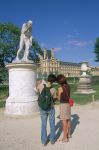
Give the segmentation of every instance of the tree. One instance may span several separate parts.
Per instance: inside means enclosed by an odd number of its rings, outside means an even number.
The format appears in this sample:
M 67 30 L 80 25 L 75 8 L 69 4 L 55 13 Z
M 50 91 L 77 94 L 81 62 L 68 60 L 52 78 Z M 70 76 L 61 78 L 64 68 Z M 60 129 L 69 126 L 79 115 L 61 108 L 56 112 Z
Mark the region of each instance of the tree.
M 99 60 L 99 36 L 96 40 L 95 44 L 95 48 L 94 53 L 96 54 L 96 58 L 95 61 L 98 62 Z
M 12 61 L 14 58 L 16 54 L 16 51 L 18 47 L 20 34 L 20 29 L 15 25 L 11 23 L 3 23 L 5 24 L 0 24 L 0 60 L 1 66 L 3 66 L 4 68 L 5 63 L 9 62 L 8 63 L 12 62 Z

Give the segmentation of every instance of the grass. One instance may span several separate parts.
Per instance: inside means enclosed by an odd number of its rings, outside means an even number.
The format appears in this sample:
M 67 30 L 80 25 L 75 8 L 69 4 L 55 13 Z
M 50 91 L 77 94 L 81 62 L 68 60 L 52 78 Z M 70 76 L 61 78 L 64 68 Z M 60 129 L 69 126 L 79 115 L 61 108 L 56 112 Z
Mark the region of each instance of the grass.
M 77 83 L 79 82 L 74 83 L 76 84 L 69 84 L 70 86 L 71 94 L 71 98 L 73 98 L 76 104 L 78 104 L 82 105 L 87 104 L 92 102 L 92 98 L 93 94 L 76 94 L 73 92 L 76 92 L 77 88 Z M 93 91 L 94 89 L 96 92 L 95 94 L 94 92 L 94 96 L 95 100 L 99 100 L 99 82 L 96 82 L 92 84 Z M 58 86 L 58 85 L 56 85 L 55 87 L 57 90 Z M 58 104 L 59 104 L 59 102 L 55 102 Z
M 6 101 L 2 100 L 0 102 L 0 108 L 6 107 L 5 106 Z
M 0 101 L 2 99 L 6 99 L 8 96 L 8 86 L 0 86 Z
M 76 83 L 74 84 L 70 84 L 71 94 L 71 98 L 73 98 L 75 102 L 75 103 L 80 104 L 82 105 L 87 104 L 91 102 L 92 102 L 92 95 L 94 94 L 74 94 L 74 92 L 75 92 L 77 88 L 77 84 Z M 5 101 L 8 96 L 8 86 L 4 86 L 0 87 L 0 108 L 3 107 L 5 107 L 5 102 L 7 101 Z M 99 82 L 95 82 L 92 84 L 92 88 L 97 92 L 95 94 L 94 92 L 95 100 L 99 100 Z M 58 89 L 59 86 L 55 84 L 55 88 Z M 58 105 L 58 102 L 57 103 Z
M 8 86 L 0 86 L 0 108 L 5 107 L 5 105 L 6 101 L 5 101 L 8 96 Z
M 92 87 L 94 91 L 95 89 L 96 93 L 88 94 L 77 94 L 73 93 L 75 92 L 77 88 L 77 84 L 73 85 L 75 84 L 71 84 L 70 86 L 71 90 L 71 96 L 75 101 L 75 103 L 80 104 L 82 105 L 87 104 L 91 102 L 92 102 L 92 95 L 94 95 L 95 100 L 99 100 L 99 83 L 97 82 L 98 83 L 94 83 L 93 82 Z
M 93 95 L 95 95 L 95 100 L 99 100 L 99 82 L 96 82 L 92 84 L 92 88 L 97 92 Z

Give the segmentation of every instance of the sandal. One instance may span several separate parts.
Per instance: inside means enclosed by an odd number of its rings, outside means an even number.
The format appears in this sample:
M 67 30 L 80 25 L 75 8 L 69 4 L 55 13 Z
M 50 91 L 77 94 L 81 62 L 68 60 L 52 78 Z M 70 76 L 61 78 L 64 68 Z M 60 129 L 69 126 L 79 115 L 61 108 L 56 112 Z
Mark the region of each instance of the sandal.
M 67 138 L 63 140 L 62 139 L 62 143 L 67 142 L 69 142 L 69 139 Z
M 68 142 L 70 140 L 67 138 L 63 140 L 64 139 L 59 140 L 59 142 L 65 143 L 63 142 Z

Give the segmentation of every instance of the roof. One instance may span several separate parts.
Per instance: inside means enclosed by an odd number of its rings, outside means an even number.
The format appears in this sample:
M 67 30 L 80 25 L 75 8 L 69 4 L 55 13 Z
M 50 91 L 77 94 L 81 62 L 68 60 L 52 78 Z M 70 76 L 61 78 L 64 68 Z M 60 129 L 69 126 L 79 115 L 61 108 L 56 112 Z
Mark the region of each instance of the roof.
M 82 65 L 79 63 L 67 62 L 59 61 L 61 65 L 65 65 L 76 66 L 80 67 Z

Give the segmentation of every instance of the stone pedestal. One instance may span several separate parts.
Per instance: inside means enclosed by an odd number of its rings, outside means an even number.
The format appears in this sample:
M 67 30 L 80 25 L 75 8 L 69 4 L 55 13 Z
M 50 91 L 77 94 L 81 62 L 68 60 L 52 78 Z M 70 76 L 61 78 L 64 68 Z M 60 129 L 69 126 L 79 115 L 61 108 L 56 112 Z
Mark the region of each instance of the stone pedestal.
M 86 76 L 82 76 L 80 77 L 78 85 L 77 90 L 75 93 L 87 94 L 94 93 L 96 92 L 92 89 L 91 84 L 91 76 L 89 75 L 84 75 Z
M 77 89 L 76 93 L 75 91 L 74 93 L 85 94 L 95 93 L 96 92 L 92 89 L 91 84 L 91 76 L 88 74 L 87 73 L 89 69 L 89 67 L 88 62 L 84 61 L 86 62 L 82 62 L 81 65 L 81 73 L 82 73 L 80 78 L 79 81 Z
M 35 113 L 33 112 L 38 112 L 38 110 L 39 110 L 37 101 L 38 97 L 37 94 L 34 89 L 36 85 L 36 65 L 32 63 L 13 63 L 6 65 L 9 71 L 9 96 L 7 100 L 6 99 L 6 103 L 5 114 L 8 115 L 29 115 Z

